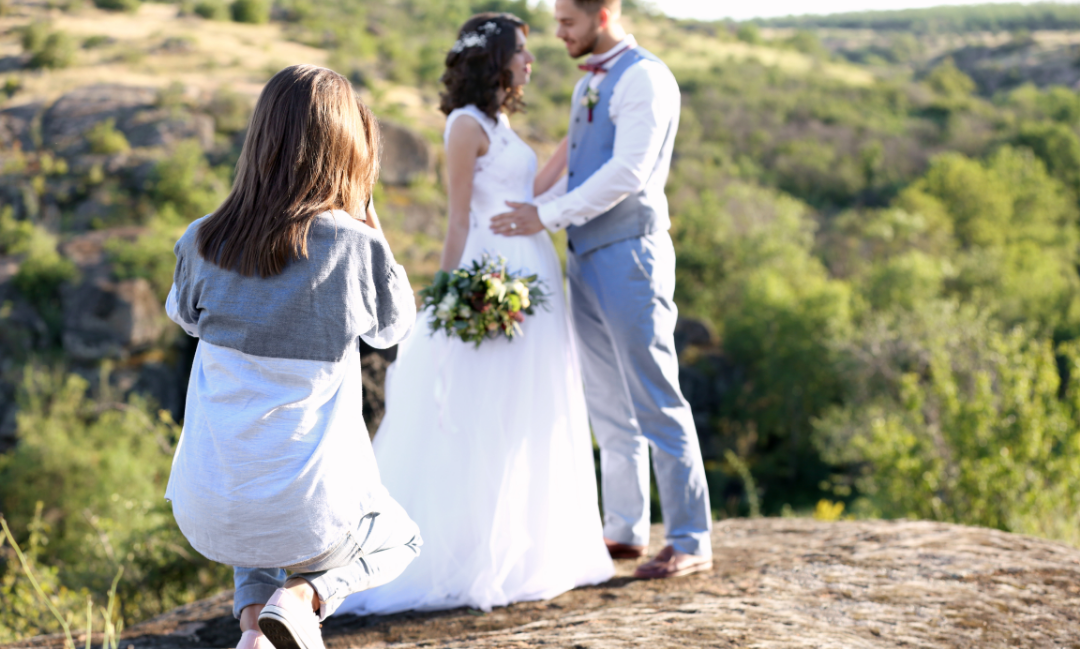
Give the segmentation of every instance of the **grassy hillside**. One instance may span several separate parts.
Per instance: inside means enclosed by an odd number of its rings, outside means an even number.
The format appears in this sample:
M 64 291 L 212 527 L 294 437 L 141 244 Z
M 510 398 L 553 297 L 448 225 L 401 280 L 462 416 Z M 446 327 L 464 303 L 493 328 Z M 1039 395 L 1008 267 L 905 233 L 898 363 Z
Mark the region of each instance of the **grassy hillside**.
M 1080 496 L 1080 124 L 1080 30 L 1074 30 L 1073 5 L 1000 6 L 734 24 L 670 20 L 630 6 L 625 20 L 642 43 L 669 63 L 681 86 L 683 107 L 669 189 L 677 254 L 681 382 L 694 410 L 717 516 L 806 514 L 925 518 L 989 526 L 1077 543 Z M 226 571 L 199 558 L 185 543 L 160 496 L 179 426 L 193 343 L 161 320 L 160 304 L 171 283 L 173 242 L 190 221 L 214 209 L 227 190 L 250 108 L 262 84 L 284 64 L 323 63 L 344 73 L 383 121 L 407 174 L 386 174 L 375 197 L 392 245 L 419 287 L 437 268 L 445 211 L 437 78 L 457 25 L 475 10 L 515 10 L 535 27 L 528 43 L 537 58 L 526 111 L 511 122 L 544 159 L 565 133 L 570 93 L 579 72 L 552 31 L 552 17 L 522 0 L 364 0 L 147 3 L 112 12 L 87 3 L 2 0 L 0 9 L 0 506 L 64 612 L 84 611 L 86 593 L 99 597 L 122 566 L 120 617 L 130 622 L 229 585 Z M 35 602 L 8 549 L 0 547 L 0 641 L 58 629 Z M 365 391 L 375 418 L 384 359 L 371 355 Z
M 1058 30 L 1066 31 L 1080 29 L 1080 6 L 1072 3 L 1042 2 L 1029 4 L 992 4 L 957 6 L 948 6 L 920 9 L 854 12 L 825 15 L 792 16 L 761 21 L 762 24 L 779 27 L 814 28 L 866 29 L 880 31 L 899 31 L 911 33 L 953 33 L 1013 31 Z

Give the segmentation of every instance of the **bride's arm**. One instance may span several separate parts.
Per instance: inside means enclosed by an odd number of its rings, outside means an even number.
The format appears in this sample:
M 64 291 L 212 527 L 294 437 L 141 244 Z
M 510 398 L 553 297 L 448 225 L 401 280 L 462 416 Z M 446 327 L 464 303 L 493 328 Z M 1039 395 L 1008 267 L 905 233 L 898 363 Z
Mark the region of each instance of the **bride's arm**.
M 449 205 L 449 216 L 446 239 L 442 253 L 440 269 L 449 272 L 459 267 L 470 225 L 470 208 L 476 159 L 486 153 L 489 145 L 487 136 L 480 124 L 469 115 L 461 115 L 453 122 L 447 142 L 447 166 Z
M 534 196 L 540 196 L 549 190 L 559 179 L 566 168 L 567 164 L 567 143 L 568 139 L 564 137 L 552 156 L 538 173 L 534 180 Z

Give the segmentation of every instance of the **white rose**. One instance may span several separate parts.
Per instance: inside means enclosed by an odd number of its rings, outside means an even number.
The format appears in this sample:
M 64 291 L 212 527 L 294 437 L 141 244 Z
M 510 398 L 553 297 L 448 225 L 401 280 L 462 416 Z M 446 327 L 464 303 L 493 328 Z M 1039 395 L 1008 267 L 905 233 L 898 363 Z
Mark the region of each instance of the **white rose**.
M 450 320 L 453 316 L 454 311 L 457 299 L 457 295 L 453 293 L 449 293 L 437 304 L 435 312 L 436 318 L 443 321 Z
M 488 283 L 487 297 L 496 297 L 500 302 L 505 298 L 506 290 L 505 282 L 500 278 L 493 277 L 488 280 L 489 284 Z

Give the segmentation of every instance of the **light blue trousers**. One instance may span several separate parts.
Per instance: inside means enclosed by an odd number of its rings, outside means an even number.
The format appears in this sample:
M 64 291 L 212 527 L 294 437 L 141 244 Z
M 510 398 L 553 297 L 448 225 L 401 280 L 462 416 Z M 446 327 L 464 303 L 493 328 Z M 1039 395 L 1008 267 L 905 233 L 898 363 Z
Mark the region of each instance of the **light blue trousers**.
M 605 537 L 617 542 L 638 545 L 648 545 L 650 526 L 649 450 L 650 446 L 668 542 L 678 551 L 701 556 L 711 556 L 711 510 L 700 447 L 689 404 L 682 395 L 678 379 L 679 366 L 673 339 L 678 310 L 673 300 L 675 280 L 675 254 L 669 234 L 665 231 L 612 244 L 581 255 L 568 251 L 567 273 L 573 321 L 579 344 L 588 409 L 593 432 L 600 447 Z
M 243 609 L 250 605 L 265 605 L 276 590 L 284 586 L 288 573 L 308 580 L 321 601 L 320 620 L 332 615 L 348 595 L 382 585 L 398 577 L 419 553 L 422 543 L 417 526 L 397 503 L 388 500 L 383 512 L 371 513 L 362 518 L 356 530 L 347 533 L 343 539 L 322 555 L 296 565 L 279 568 L 250 568 L 234 567 L 235 590 L 233 612 L 238 619 Z

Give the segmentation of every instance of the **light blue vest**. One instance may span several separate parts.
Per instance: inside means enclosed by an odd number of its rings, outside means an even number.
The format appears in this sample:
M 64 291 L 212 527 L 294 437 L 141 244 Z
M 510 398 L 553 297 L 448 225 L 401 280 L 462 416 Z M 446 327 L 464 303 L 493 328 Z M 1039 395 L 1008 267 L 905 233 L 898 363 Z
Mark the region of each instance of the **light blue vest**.
M 582 90 L 574 97 L 569 134 L 570 147 L 568 159 L 568 191 L 573 191 L 613 157 L 616 128 L 609 115 L 609 102 L 615 85 L 628 68 L 645 59 L 659 62 L 658 58 L 638 46 L 621 56 L 599 85 L 599 99 L 593 110 L 593 121 L 588 122 L 588 108 L 581 105 L 587 85 L 583 84 Z M 636 194 L 630 195 L 607 212 L 598 216 L 581 226 L 568 226 L 567 231 L 571 248 L 576 254 L 583 255 L 602 246 L 668 229 L 671 225 L 662 185 L 657 189 L 647 188 Z M 677 114 L 666 126 L 668 140 L 674 138 L 677 125 Z

